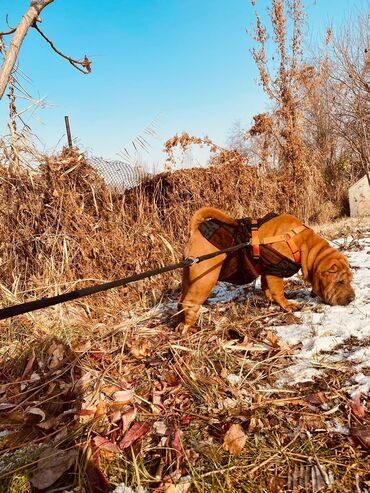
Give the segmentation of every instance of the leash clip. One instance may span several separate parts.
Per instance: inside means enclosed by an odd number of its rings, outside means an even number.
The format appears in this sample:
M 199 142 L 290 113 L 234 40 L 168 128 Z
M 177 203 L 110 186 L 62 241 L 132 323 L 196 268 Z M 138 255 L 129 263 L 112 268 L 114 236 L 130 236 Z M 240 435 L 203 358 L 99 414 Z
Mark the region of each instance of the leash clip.
M 189 267 L 194 264 L 199 262 L 199 258 L 198 257 L 194 257 L 190 256 L 191 257 L 186 257 L 184 260 L 184 266 Z

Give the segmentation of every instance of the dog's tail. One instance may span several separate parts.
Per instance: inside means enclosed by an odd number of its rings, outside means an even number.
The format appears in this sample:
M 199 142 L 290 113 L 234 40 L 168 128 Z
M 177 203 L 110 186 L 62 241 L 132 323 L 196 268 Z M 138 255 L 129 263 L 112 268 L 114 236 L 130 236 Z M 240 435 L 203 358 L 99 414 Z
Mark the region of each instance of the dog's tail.
M 233 225 L 237 224 L 236 220 L 226 214 L 220 210 L 215 208 L 209 207 L 204 207 L 195 212 L 191 219 L 190 226 L 190 230 L 192 234 L 197 230 L 199 226 L 205 219 L 209 218 L 216 219 L 227 224 Z

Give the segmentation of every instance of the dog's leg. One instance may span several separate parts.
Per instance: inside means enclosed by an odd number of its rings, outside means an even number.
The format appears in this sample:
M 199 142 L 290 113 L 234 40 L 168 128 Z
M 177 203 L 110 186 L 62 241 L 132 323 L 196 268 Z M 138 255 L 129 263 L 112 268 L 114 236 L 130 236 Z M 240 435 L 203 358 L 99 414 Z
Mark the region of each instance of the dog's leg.
M 262 273 L 261 276 L 261 287 L 266 297 L 269 301 L 273 301 L 273 297 L 272 296 L 266 279 L 266 275 Z
M 184 271 L 183 276 L 183 290 L 179 304 L 179 310 L 182 310 L 181 317 L 182 321 L 179 325 L 183 333 L 187 333 L 195 323 L 200 307 L 206 300 L 216 284 L 220 273 L 223 261 L 221 261 L 217 258 L 193 265 Z
M 279 277 L 271 275 L 266 275 L 265 278 L 268 288 L 268 293 L 267 297 L 271 300 L 275 301 L 278 304 L 285 310 L 289 312 L 299 310 L 300 306 L 299 304 L 290 302 L 285 298 L 284 291 L 284 280 Z

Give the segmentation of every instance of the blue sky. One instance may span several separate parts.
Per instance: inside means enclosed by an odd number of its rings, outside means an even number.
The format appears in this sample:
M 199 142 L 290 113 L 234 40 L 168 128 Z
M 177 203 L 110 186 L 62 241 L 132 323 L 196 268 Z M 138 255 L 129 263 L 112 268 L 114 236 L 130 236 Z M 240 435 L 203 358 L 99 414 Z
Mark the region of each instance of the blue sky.
M 32 128 L 47 150 L 64 143 L 64 115 L 70 115 L 72 131 L 82 148 L 96 155 L 117 160 L 117 152 L 125 146 L 152 121 L 156 120 L 158 136 L 145 160 L 161 168 L 163 142 L 178 132 L 186 131 L 197 136 L 209 135 L 216 143 L 225 144 L 234 121 L 238 120 L 247 127 L 253 115 L 266 109 L 268 103 L 257 81 L 257 71 L 250 54 L 253 43 L 245 31 L 253 28 L 254 18 L 250 0 L 105 0 L 56 0 L 42 12 L 42 28 L 60 50 L 74 58 L 82 58 L 86 53 L 93 62 L 91 75 L 83 75 L 53 52 L 37 32 L 31 30 L 22 48 L 19 63 L 21 69 L 31 80 L 23 84 L 34 97 L 46 97 L 48 102 L 54 106 L 39 112 L 28 120 Z M 306 0 L 308 13 L 307 24 L 308 40 L 313 44 L 322 37 L 328 24 L 340 25 L 349 14 L 357 12 L 368 3 L 363 0 Z M 29 0 L 0 0 L 0 30 L 6 30 L 5 15 L 9 15 L 9 25 L 16 25 L 29 4 Z M 6 120 L 6 108 L 3 100 L 0 105 L 0 132 L 4 131 Z M 270 2 L 266 0 L 256 0 L 257 9 L 264 15 Z

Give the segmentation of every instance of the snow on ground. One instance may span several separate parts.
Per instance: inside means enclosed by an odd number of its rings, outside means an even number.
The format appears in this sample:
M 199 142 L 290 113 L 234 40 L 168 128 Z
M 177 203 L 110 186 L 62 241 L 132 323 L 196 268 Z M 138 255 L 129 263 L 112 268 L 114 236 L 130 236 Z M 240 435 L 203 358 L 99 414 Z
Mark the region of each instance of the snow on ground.
M 309 290 L 298 292 L 297 301 L 304 302 L 303 310 L 293 315 L 301 319 L 301 324 L 284 325 L 272 327 L 279 337 L 290 345 L 300 344 L 301 348 L 292 356 L 293 362 L 286 370 L 278 383 L 283 387 L 313 380 L 317 376 L 329 369 L 350 373 L 347 390 L 352 395 L 359 391 L 364 394 L 370 393 L 370 375 L 370 357 L 370 233 L 366 237 L 358 241 L 358 251 L 345 251 L 353 270 L 354 278 L 353 284 L 356 294 L 356 300 L 347 306 L 329 306 L 324 304 L 318 299 L 309 298 Z M 225 283 L 219 283 L 216 287 L 208 301 L 215 302 L 236 300 L 248 296 L 245 288 L 233 286 Z M 342 243 L 348 243 L 348 239 L 335 241 L 332 246 L 337 247 Z

